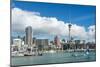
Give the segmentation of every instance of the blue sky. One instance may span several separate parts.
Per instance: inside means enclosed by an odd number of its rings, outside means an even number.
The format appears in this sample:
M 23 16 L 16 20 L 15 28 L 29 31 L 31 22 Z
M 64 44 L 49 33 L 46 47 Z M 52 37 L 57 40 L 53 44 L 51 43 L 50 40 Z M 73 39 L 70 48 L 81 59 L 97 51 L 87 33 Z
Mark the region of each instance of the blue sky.
M 31 11 L 40 12 L 41 16 L 51 17 L 55 17 L 59 20 L 67 22 L 71 21 L 71 23 L 75 24 L 73 23 L 87 27 L 90 25 L 94 25 L 95 23 L 95 16 L 96 10 L 95 6 L 84 6 L 80 5 L 82 6 L 78 5 L 72 5 L 68 4 L 70 5 L 62 4 L 52 4 L 48 3 L 34 2 L 25 2 L 19 1 L 15 1 L 11 4 L 13 4 L 13 8 L 14 7 L 20 8 L 24 10 Z M 70 20 L 69 18 L 70 16 Z
M 94 6 L 80 5 L 65 4 L 63 4 L 51 3 L 53 4 L 49 3 L 34 2 L 29 2 L 17 1 L 13 1 L 11 6 L 13 7 L 11 8 L 18 8 L 23 10 L 24 11 L 35 12 L 39 12 L 41 17 L 54 17 L 59 21 L 63 21 L 66 25 L 66 23 L 70 23 L 71 21 L 71 24 L 75 24 L 80 26 L 81 28 L 81 26 L 85 27 L 86 32 L 87 31 L 89 26 L 95 25 L 96 21 L 96 7 Z M 24 35 L 22 34 L 26 35 L 22 32 L 13 32 L 13 35 L 17 36 L 18 35 Z M 46 35 L 44 36 L 48 38 L 49 37 L 49 38 L 53 36 L 49 35 L 51 36 L 48 36 L 48 34 L 43 34 Z M 38 36 L 40 35 L 34 35 L 37 37 L 41 37 L 43 35 Z M 64 38 L 64 36 L 61 37 Z M 80 34 L 79 32 L 78 34 Z M 76 31 L 77 33 L 77 30 Z

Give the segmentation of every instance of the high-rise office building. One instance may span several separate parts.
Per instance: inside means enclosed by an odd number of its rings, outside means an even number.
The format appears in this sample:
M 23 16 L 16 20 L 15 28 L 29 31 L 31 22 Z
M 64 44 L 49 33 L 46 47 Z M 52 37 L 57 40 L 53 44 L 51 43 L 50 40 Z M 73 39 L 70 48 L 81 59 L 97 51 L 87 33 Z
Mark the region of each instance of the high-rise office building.
M 36 39 L 36 46 L 38 46 L 39 50 L 43 49 L 47 49 L 48 48 L 49 40 L 47 39 Z
M 32 28 L 33 27 L 29 26 L 28 27 L 27 26 L 25 30 L 26 34 L 25 39 L 25 44 L 32 45 Z
M 55 45 L 59 48 L 61 48 L 60 40 L 58 36 L 55 36 L 54 41 Z
M 44 46 L 49 44 L 49 43 L 48 39 L 36 39 L 36 45 L 44 45 Z

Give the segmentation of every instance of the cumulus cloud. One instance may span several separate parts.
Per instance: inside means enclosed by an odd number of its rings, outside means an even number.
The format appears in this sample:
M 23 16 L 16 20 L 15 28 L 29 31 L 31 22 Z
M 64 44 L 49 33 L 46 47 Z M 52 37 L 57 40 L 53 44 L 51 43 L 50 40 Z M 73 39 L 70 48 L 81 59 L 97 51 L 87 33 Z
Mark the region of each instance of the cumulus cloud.
M 31 12 L 17 8 L 13 8 L 12 11 L 12 31 L 14 32 L 18 32 L 22 31 L 20 32 L 25 32 L 25 28 L 28 26 L 32 26 L 33 30 L 33 34 L 35 35 L 35 34 L 39 35 L 37 34 L 42 34 L 55 35 L 68 36 L 68 24 L 70 24 L 66 22 L 66 23 L 63 21 L 58 20 L 56 17 L 46 17 L 40 16 L 42 15 L 38 12 Z M 71 34 L 73 37 L 77 37 L 82 39 L 86 39 L 90 36 L 92 38 L 94 38 L 95 32 L 95 27 L 94 25 L 89 27 L 88 26 L 88 30 L 87 32 L 84 26 L 80 26 L 76 24 L 72 24 L 71 30 Z
M 93 26 L 89 26 L 88 29 L 88 35 L 87 33 L 88 37 L 89 35 L 88 40 L 95 42 L 95 25 L 91 25 Z

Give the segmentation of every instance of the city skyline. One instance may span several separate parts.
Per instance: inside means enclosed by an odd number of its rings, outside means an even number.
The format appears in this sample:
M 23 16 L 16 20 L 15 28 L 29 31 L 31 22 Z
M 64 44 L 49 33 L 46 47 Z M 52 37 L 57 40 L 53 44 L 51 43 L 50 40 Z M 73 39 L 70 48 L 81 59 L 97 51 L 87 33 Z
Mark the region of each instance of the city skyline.
M 84 5 L 65 4 L 51 3 L 36 2 L 20 1 L 16 0 L 12 0 L 11 9 L 11 38 L 10 42 L 11 50 L 11 66 L 17 66 L 32 65 L 51 64 L 68 63 L 85 62 L 89 62 L 96 61 L 96 40 L 95 36 L 96 30 L 95 28 L 96 24 L 96 6 Z
M 59 35 L 61 39 L 68 39 L 68 24 L 71 23 L 72 25 L 71 32 L 71 36 L 75 38 L 76 39 L 84 39 L 86 40 L 91 39 L 95 40 L 95 17 L 96 19 L 95 14 L 95 6 L 86 6 L 78 5 L 74 5 L 74 8 L 73 5 L 57 4 L 56 5 L 47 3 L 37 3 L 23 2 L 23 5 L 22 2 L 18 2 L 18 1 L 13 3 L 12 14 L 12 36 L 25 36 L 25 28 L 28 26 L 32 26 L 33 31 L 33 35 L 35 35 L 32 37 L 42 38 L 46 38 L 51 39 L 55 37 L 53 36 Z M 43 6 L 39 6 L 39 4 L 41 5 Z M 65 7 L 66 5 L 66 9 Z M 33 6 L 30 6 L 31 5 Z M 51 8 L 48 8 L 49 7 Z M 75 10 L 76 9 L 78 10 Z M 54 11 L 51 11 L 52 10 Z M 81 33 L 83 34 L 80 34 Z

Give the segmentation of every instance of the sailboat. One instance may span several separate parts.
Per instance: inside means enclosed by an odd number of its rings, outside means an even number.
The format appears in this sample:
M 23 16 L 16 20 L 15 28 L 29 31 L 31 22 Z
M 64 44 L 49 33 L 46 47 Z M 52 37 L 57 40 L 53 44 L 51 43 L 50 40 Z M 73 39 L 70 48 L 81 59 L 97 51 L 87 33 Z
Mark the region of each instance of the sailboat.
M 86 50 L 86 54 L 89 54 L 89 46 Z
M 87 45 L 87 48 L 86 48 L 84 56 L 88 56 L 89 54 L 89 47 Z

